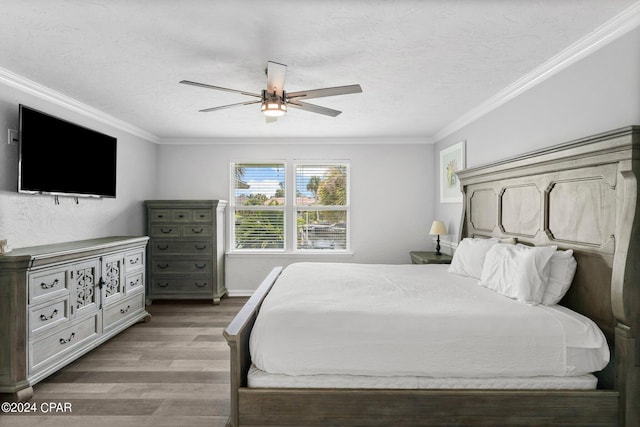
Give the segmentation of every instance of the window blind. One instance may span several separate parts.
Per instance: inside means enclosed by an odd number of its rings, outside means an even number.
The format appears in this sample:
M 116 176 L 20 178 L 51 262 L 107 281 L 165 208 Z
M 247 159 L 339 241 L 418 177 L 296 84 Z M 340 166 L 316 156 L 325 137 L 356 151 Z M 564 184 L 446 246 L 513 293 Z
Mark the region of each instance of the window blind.
M 290 168 L 291 178 L 287 177 L 287 167 L 285 163 L 231 163 L 232 183 L 230 209 L 233 220 L 232 228 L 232 249 L 240 251 L 247 250 L 339 251 L 349 250 L 349 162 L 322 162 L 295 162 Z
M 231 208 L 234 222 L 233 231 L 233 249 L 285 249 L 286 176 L 284 163 L 236 163 L 232 165 L 233 178 L 233 195 Z
M 348 215 L 349 211 L 348 196 L 348 164 L 344 163 L 337 164 L 299 164 L 295 166 L 296 195 L 295 200 L 296 222 L 296 250 L 348 250 Z

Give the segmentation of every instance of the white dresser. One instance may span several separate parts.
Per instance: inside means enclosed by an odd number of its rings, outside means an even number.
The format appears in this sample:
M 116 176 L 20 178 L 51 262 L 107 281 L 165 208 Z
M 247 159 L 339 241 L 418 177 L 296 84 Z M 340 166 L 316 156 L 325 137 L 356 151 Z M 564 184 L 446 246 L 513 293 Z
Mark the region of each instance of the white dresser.
M 134 323 L 148 319 L 149 315 L 145 310 L 145 266 L 147 237 L 109 237 L 96 239 L 16 249 L 0 257 L 0 350 L 0 393 L 13 394 L 15 399 L 26 400 L 33 395 L 32 385 L 43 379 Z

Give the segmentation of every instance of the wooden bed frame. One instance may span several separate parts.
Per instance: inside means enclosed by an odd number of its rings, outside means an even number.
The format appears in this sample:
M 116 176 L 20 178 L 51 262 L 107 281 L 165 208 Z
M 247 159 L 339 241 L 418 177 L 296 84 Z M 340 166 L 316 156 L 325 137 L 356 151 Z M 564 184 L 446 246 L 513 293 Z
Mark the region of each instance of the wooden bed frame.
M 310 426 L 349 425 L 383 426 L 452 425 L 508 426 L 533 425 L 640 426 L 640 249 L 640 207 L 637 202 L 640 165 L 640 126 L 633 126 L 597 135 L 484 166 L 461 171 L 458 175 L 464 195 L 464 210 L 460 237 L 515 237 L 520 242 L 533 245 L 555 244 L 561 249 L 572 249 L 579 264 L 574 281 L 562 304 L 593 319 L 606 334 L 612 353 L 612 363 L 598 375 L 598 390 L 578 391 L 475 390 L 281 389 L 247 387 L 247 373 L 250 366 L 249 336 L 261 304 L 282 269 L 278 267 L 271 272 L 224 332 L 231 351 L 231 413 L 228 425 Z

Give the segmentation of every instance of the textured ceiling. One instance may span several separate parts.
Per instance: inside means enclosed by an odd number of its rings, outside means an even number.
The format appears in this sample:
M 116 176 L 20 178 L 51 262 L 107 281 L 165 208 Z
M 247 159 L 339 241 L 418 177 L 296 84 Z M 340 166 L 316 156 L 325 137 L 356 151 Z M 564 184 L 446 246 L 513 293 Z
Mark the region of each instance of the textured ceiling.
M 345 0 L 303 1 L 286 0 L 264 1 L 39 0 L 21 1 L 0 0 L 3 22 L 0 28 L 0 67 L 74 99 L 150 133 L 161 140 L 177 138 L 238 138 L 329 137 L 428 138 L 633 5 L 636 0 L 549 0 L 385 1 Z M 340 116 L 333 118 L 294 109 L 276 123 L 266 124 L 258 104 L 202 114 L 196 110 L 253 99 L 240 95 L 177 84 L 184 79 L 258 93 L 267 85 L 264 70 L 268 59 L 289 65 L 284 89 L 294 91 L 360 83 L 364 93 L 312 100 L 316 104 L 344 111 Z

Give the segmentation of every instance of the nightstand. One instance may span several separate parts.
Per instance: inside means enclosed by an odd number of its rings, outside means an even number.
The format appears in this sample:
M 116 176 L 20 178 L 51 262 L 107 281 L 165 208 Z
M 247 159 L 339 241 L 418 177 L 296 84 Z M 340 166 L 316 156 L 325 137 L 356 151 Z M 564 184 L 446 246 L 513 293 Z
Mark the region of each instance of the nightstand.
M 411 259 L 413 264 L 450 264 L 452 259 L 451 255 L 444 254 L 438 255 L 434 252 L 420 251 L 411 251 L 410 253 Z

